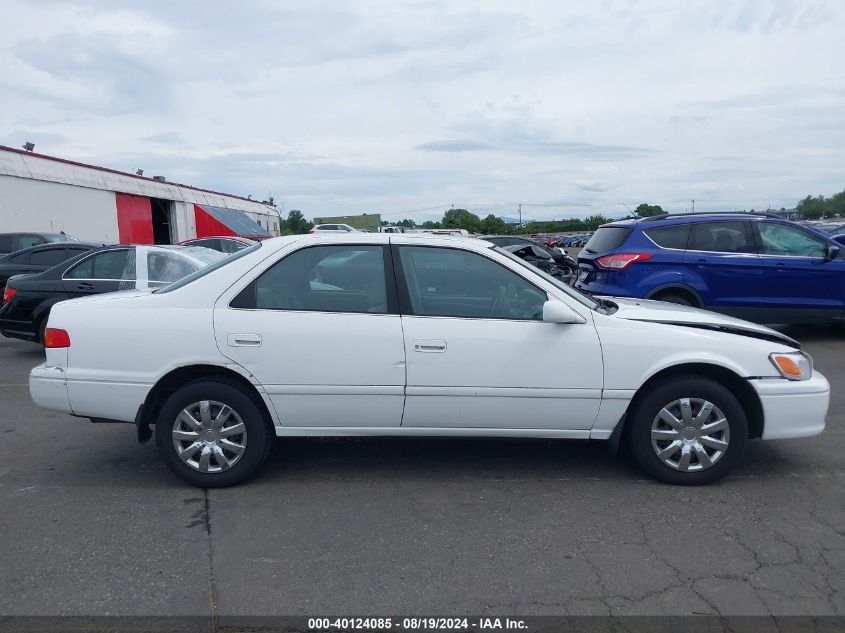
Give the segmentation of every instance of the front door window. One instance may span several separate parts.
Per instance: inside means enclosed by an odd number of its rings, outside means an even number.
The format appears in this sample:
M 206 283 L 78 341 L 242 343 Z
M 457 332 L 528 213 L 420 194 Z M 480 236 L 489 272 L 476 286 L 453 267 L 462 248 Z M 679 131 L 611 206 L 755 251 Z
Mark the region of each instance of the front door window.
M 512 271 L 488 258 L 473 252 L 442 247 L 403 246 L 399 249 L 403 269 L 406 277 L 411 311 L 414 315 L 527 320 L 542 320 L 543 305 L 547 299 L 546 293 Z

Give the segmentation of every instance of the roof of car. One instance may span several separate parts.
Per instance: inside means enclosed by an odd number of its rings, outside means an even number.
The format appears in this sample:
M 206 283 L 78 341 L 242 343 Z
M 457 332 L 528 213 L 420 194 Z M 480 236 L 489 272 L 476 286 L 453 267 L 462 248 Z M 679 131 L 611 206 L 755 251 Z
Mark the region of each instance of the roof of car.
M 289 242 L 302 239 L 307 240 L 318 240 L 322 243 L 352 243 L 359 242 L 373 244 L 407 243 L 409 241 L 417 241 L 441 240 L 481 244 L 492 247 L 492 243 L 478 237 L 470 237 L 453 234 L 443 234 L 415 232 L 393 233 L 345 232 L 337 233 L 327 232 L 283 236 L 262 240 L 263 244 L 271 245 L 275 248 L 280 248 Z
M 72 236 L 67 235 L 67 234 L 51 232 L 27 231 L 18 231 L 14 232 L 4 232 L 0 233 L 1 236 L 31 235 L 44 236 L 60 236 L 67 237 L 73 239 Z
M 240 236 L 222 235 L 211 235 L 209 236 L 197 237 L 184 240 L 178 243 L 177 245 L 184 245 L 189 242 L 193 242 L 201 240 L 220 239 L 240 242 L 246 244 L 253 244 L 256 240 Z
M 42 250 L 50 250 L 58 248 L 68 248 L 79 249 L 80 247 L 92 250 L 103 247 L 108 245 L 104 243 L 82 242 L 50 242 L 28 247 L 7 253 L 0 254 L 0 259 L 7 261 L 26 253 L 38 252 Z
M 764 212 L 701 212 L 699 213 L 688 213 L 664 214 L 640 218 L 627 218 L 602 225 L 602 227 L 613 226 L 628 226 L 640 224 L 647 224 L 665 221 L 669 222 L 673 221 L 682 222 L 696 222 L 717 219 L 727 219 L 750 218 L 758 219 L 765 218 L 779 220 L 786 222 L 790 222 L 789 220 L 778 215 Z
M 73 241 L 75 242 L 52 242 L 35 245 L 24 249 L 20 249 L 18 252 L 25 250 L 31 251 L 35 250 L 39 250 L 59 248 L 76 248 L 83 247 L 98 248 L 106 246 L 109 246 L 109 244 L 102 242 Z

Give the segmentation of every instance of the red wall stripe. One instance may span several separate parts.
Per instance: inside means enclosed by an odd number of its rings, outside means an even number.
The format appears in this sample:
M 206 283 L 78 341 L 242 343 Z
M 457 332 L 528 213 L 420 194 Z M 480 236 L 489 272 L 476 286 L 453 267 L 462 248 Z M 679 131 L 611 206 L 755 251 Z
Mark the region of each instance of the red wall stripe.
M 194 204 L 196 231 L 196 238 L 215 236 L 236 236 L 237 234 L 225 225 L 219 221 L 199 205 Z
M 116 193 L 116 208 L 120 243 L 153 244 L 154 240 L 151 206 L 150 198 L 120 193 Z

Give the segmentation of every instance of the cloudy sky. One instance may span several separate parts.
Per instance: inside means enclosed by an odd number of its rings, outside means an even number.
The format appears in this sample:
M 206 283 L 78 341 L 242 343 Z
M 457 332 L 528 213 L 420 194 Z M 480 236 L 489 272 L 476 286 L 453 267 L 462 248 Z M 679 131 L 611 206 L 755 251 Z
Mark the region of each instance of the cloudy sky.
M 564 1 L 261 1 L 220 2 L 164 0 L 124 3 L 114 0 L 0 1 L 5 24 L 0 40 L 0 144 L 15 146 L 33 140 L 40 152 L 146 174 L 263 199 L 272 193 L 285 211 L 299 207 L 307 216 L 380 211 L 389 218 L 437 219 L 451 204 L 513 217 L 520 202 L 526 218 L 578 217 L 594 211 L 616 216 L 641 202 L 659 203 L 669 210 L 714 209 L 789 207 L 806 194 L 830 194 L 845 188 L 845 7 L 843 0 Z

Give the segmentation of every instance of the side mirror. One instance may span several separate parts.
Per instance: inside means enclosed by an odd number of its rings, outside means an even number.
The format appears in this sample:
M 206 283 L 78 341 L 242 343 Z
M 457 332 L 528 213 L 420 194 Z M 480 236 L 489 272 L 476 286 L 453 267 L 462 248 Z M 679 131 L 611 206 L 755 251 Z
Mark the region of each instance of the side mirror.
M 827 249 L 826 258 L 828 260 L 833 260 L 839 258 L 840 251 L 840 247 L 832 245 L 829 245 Z
M 566 324 L 585 323 L 586 321 L 566 304 L 561 301 L 555 300 L 549 300 L 544 303 L 543 308 L 543 322 Z

